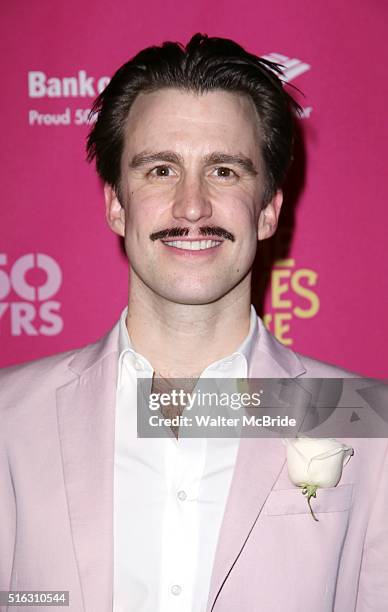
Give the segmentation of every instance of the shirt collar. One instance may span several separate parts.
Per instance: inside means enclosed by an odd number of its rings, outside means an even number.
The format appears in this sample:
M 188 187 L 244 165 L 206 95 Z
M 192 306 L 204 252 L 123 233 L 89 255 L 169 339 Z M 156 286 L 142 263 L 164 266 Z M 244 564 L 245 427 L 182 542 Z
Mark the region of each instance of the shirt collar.
M 253 305 L 251 305 L 250 314 L 250 326 L 248 334 L 240 346 L 230 355 L 209 365 L 203 373 L 223 372 L 226 378 L 229 374 L 227 371 L 233 359 L 240 358 L 240 363 L 237 373 L 233 375 L 244 378 L 248 376 L 255 346 L 257 345 L 259 335 L 257 314 Z M 122 363 L 125 355 L 129 353 L 147 368 L 144 369 L 153 371 L 151 366 L 145 357 L 139 354 L 133 349 L 126 325 L 126 320 L 129 307 L 125 307 L 121 314 L 119 321 L 119 359 L 118 380 L 120 383 L 122 372 Z
M 119 356 L 121 357 L 123 352 L 129 351 L 133 351 L 126 324 L 126 320 L 128 312 L 128 307 L 125 307 L 121 314 L 119 322 Z
M 258 325 L 258 319 L 257 314 L 253 305 L 251 305 L 250 312 L 250 326 L 248 334 L 236 352 L 242 354 L 246 359 L 248 368 L 250 367 L 253 356 L 254 350 L 257 345 L 259 336 Z

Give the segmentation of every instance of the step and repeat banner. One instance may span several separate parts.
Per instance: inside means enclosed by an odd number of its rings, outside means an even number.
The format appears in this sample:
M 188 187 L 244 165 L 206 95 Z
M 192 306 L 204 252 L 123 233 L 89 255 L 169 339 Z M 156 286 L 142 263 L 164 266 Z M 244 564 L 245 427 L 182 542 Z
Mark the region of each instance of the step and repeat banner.
M 388 138 L 386 102 L 388 98 L 386 25 L 388 18 L 388 5 L 382 0 L 317 0 L 283 1 L 232 0 L 180 2 L 82 1 L 18 0 L 1 8 L 2 90 L 0 101 L 2 118 L 0 244 L 0 367 L 71 349 L 96 340 L 113 326 L 127 300 L 128 283 L 127 264 L 119 239 L 106 226 L 102 187 L 93 168 L 85 160 L 85 141 L 88 130 L 88 114 L 95 97 L 105 87 L 115 70 L 143 47 L 170 39 L 186 43 L 195 31 L 234 39 L 252 52 L 282 64 L 287 85 L 303 107 L 294 166 L 286 185 L 284 210 L 278 235 L 259 250 L 254 281 L 254 301 L 268 328 L 284 343 L 293 349 L 368 376 L 387 377 L 388 369 L 386 353 L 388 284 L 387 275 L 388 182 L 386 145 Z

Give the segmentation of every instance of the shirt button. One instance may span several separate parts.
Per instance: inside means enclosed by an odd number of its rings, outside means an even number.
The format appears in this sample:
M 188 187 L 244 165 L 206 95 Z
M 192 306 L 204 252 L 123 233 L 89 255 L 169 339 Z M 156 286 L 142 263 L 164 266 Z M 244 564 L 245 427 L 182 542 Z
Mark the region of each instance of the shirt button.
M 180 501 L 185 501 L 187 497 L 187 496 L 186 492 L 182 490 L 180 490 L 177 494 L 177 496 Z
M 173 585 L 171 588 L 171 593 L 176 596 L 181 594 L 182 590 L 182 587 L 179 585 Z

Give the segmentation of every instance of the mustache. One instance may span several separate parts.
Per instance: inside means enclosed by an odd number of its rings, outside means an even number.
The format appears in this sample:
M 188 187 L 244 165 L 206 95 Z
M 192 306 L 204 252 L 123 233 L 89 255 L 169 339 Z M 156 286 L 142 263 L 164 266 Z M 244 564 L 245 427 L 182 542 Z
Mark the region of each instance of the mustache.
M 183 236 L 188 236 L 190 231 L 188 227 L 179 228 L 175 227 L 155 232 L 156 233 L 151 233 L 149 237 L 152 241 L 161 240 L 168 238 L 175 238 Z M 221 237 L 227 240 L 234 242 L 235 238 L 233 234 L 225 229 L 219 226 L 203 226 L 198 229 L 198 234 L 202 236 L 216 236 Z

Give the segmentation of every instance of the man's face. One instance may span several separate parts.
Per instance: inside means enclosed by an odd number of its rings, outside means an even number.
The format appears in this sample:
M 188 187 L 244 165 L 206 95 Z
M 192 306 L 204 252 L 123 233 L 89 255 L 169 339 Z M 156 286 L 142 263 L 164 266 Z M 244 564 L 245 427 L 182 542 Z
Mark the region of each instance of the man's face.
M 114 192 L 107 186 L 105 190 L 108 222 L 115 232 L 125 236 L 125 246 L 131 268 L 131 283 L 140 283 L 154 294 L 171 302 L 185 304 L 204 304 L 213 302 L 227 295 L 233 296 L 249 287 L 251 267 L 254 259 L 258 240 L 270 236 L 275 229 L 281 202 L 281 192 L 277 193 L 273 201 L 262 210 L 264 187 L 264 170 L 259 144 L 261 140 L 260 125 L 253 103 L 247 96 L 221 91 L 215 91 L 200 95 L 178 89 L 165 89 L 139 95 L 132 106 L 127 120 L 124 151 L 121 166 L 121 208 Z

